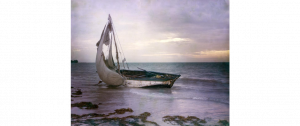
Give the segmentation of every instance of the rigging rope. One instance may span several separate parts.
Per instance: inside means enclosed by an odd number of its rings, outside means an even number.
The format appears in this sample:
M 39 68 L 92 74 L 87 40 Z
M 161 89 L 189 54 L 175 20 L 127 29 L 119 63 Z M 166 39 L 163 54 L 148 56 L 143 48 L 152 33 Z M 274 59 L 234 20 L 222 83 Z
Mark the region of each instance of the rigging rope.
M 121 51 L 124 53 L 120 53 L 122 54 L 121 57 L 123 55 L 125 59 L 125 55 L 121 45 L 120 42 L 120 41 L 117 34 L 116 30 L 114 30 L 116 33 L 117 38 L 119 42 L 120 48 L 121 46 Z M 114 24 L 112 20 L 111 19 L 113 29 L 117 29 L 114 27 Z M 127 61 L 124 62 L 126 63 L 128 69 L 129 71 L 129 67 Z

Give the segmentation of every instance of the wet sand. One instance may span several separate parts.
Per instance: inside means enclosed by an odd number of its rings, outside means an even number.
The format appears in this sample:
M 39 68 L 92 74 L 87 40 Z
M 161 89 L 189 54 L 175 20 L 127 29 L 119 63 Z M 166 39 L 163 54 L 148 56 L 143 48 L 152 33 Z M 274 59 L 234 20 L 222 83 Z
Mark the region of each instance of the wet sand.
M 151 113 L 147 120 L 155 122 L 159 125 L 172 125 L 163 121 L 163 116 L 173 116 L 177 115 L 182 116 L 195 116 L 201 119 L 205 119 L 207 121 L 202 125 L 221 125 L 217 123 L 219 119 L 224 119 L 224 117 L 215 118 L 219 116 L 214 115 L 216 111 L 221 112 L 227 113 L 229 106 L 225 104 L 221 103 L 218 104 L 207 101 L 204 101 L 192 99 L 184 99 L 168 98 L 166 94 L 170 95 L 178 93 L 176 91 L 172 91 L 172 88 L 163 88 L 165 89 L 157 88 L 135 88 L 119 87 L 115 88 L 109 87 L 105 84 L 93 84 L 87 85 L 82 86 L 74 86 L 73 91 L 75 92 L 77 88 L 81 89 L 82 93 L 81 97 L 72 97 L 72 104 L 83 102 L 90 102 L 99 106 L 95 109 L 83 109 L 76 107 L 72 107 L 71 110 L 72 114 L 80 115 L 92 113 L 105 114 L 107 115 L 114 112 L 114 110 L 122 108 L 131 108 L 134 112 L 126 112 L 123 114 L 113 114 L 109 116 L 110 118 L 115 117 L 125 117 L 131 115 L 138 115 L 147 112 Z M 137 94 L 140 92 L 145 92 L 151 94 L 149 95 Z M 75 124 L 81 124 L 79 123 L 72 123 Z
M 94 64 L 90 64 L 90 69 L 79 64 L 77 68 L 72 66 L 71 91 L 71 104 L 74 104 L 71 108 L 71 124 L 74 125 L 160 125 L 165 126 L 172 125 L 218 125 L 220 126 L 228 124 L 229 120 L 229 86 L 227 82 L 212 80 L 186 79 L 185 76 L 177 80 L 172 88 L 131 88 L 122 86 L 118 87 L 108 87 L 104 82 L 97 84 L 100 80 L 97 74 L 94 70 Z M 130 108 L 133 111 L 126 111 L 118 114 L 115 110 L 125 108 L 126 109 Z M 89 107 L 82 106 L 78 107 L 75 106 L 82 102 L 91 102 L 82 105 L 89 105 Z M 78 93 L 79 88 L 82 94 Z M 94 104 L 98 107 L 93 108 Z

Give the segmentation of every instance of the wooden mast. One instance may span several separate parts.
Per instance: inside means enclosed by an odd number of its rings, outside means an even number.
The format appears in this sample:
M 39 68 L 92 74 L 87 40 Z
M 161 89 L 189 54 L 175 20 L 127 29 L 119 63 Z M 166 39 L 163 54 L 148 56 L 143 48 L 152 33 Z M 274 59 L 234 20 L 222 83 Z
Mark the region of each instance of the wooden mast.
M 113 27 L 112 26 L 113 23 L 112 20 L 111 16 L 109 14 L 109 18 L 111 21 L 111 28 L 112 30 L 115 43 L 116 51 L 116 55 L 118 68 L 118 72 L 121 76 L 120 69 L 119 58 L 118 54 L 118 50 L 116 41 Z
M 113 32 L 114 40 L 115 41 L 116 53 L 117 62 L 118 68 L 118 72 L 120 75 L 120 67 L 118 54 L 118 50 L 115 38 L 114 30 Z

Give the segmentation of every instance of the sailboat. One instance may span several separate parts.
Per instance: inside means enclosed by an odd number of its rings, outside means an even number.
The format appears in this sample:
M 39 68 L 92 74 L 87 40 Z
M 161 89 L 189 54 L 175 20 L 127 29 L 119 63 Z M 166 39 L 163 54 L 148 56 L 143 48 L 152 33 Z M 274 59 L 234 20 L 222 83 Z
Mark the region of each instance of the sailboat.
M 181 75 L 149 71 L 139 68 L 137 68 L 141 70 L 130 70 L 127 63 L 125 58 L 124 53 L 121 53 L 121 49 L 117 46 L 119 41 L 116 41 L 115 27 L 113 26 L 113 22 L 110 14 L 108 17 L 108 21 L 104 27 L 100 39 L 96 44 L 97 48 L 96 63 L 97 72 L 101 80 L 105 83 L 110 86 L 118 86 L 123 85 L 129 87 L 139 87 L 160 86 L 167 87 L 171 88 L 175 82 Z M 120 61 L 119 63 L 120 56 L 124 56 L 124 59 L 122 61 L 122 65 L 124 69 L 120 69 Z M 113 50 L 115 50 L 116 56 L 117 64 L 115 64 L 113 54 Z M 125 62 L 127 65 L 127 70 L 125 67 Z M 121 46 L 120 44 L 119 42 L 119 46 Z

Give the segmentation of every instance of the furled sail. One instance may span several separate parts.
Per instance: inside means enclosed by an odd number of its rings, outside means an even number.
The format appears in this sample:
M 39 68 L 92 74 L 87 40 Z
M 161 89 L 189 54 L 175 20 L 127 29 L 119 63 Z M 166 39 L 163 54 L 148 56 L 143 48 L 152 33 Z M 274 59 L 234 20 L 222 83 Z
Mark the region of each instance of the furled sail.
M 125 57 L 122 61 L 122 64 L 125 70 L 125 66 L 124 63 L 126 60 L 126 59 Z
M 103 31 L 100 39 L 96 45 L 98 46 L 97 51 L 96 60 L 96 64 L 97 72 L 101 80 L 107 84 L 116 86 L 121 85 L 125 83 L 125 79 L 120 75 L 120 72 L 115 72 L 118 71 L 119 71 L 119 66 L 118 68 L 115 66 L 112 54 L 112 45 L 113 47 L 112 41 L 113 35 L 112 37 L 114 31 L 113 31 L 111 18 L 109 15 L 108 23 L 104 29 Z M 108 50 L 108 53 L 106 53 L 106 50 Z M 110 36 L 111 33 L 111 38 Z
M 106 64 L 109 69 L 114 70 L 116 69 L 116 66 L 115 66 L 112 54 L 112 45 L 113 47 L 112 42 L 112 38 L 109 45 L 109 50 L 108 54 L 109 52 L 107 60 L 105 58 L 104 60 Z

